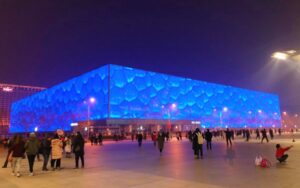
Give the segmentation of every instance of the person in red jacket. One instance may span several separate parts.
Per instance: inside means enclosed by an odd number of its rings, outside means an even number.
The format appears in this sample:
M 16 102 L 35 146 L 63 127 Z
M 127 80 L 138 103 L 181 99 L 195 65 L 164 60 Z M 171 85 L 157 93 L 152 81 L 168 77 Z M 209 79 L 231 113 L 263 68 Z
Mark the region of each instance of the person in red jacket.
M 287 152 L 286 151 L 293 147 L 292 145 L 288 147 L 284 148 L 282 148 L 280 144 L 276 144 L 276 157 L 277 159 L 280 163 L 285 162 L 288 157 L 288 155 L 283 153 Z

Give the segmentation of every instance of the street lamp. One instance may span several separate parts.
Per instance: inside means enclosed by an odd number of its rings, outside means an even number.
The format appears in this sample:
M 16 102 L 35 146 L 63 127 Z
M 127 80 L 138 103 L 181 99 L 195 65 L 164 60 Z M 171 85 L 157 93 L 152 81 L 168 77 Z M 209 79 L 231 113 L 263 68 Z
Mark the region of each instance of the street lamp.
M 220 115 L 220 125 L 222 129 L 223 126 L 223 113 L 229 112 L 228 111 L 228 107 L 225 106 L 225 108 L 224 106 L 220 112 L 219 117 Z M 228 128 L 227 124 L 226 127 L 227 128 Z
M 171 127 L 171 115 L 170 108 L 172 110 L 176 110 L 177 106 L 176 103 L 172 103 L 170 106 L 166 107 L 163 105 L 162 104 L 162 109 L 166 110 L 166 111 L 168 115 L 168 122 L 167 129 L 170 129 Z
M 93 97 L 90 97 L 87 101 L 83 101 L 85 102 L 83 103 L 87 105 L 87 111 L 88 121 L 88 125 L 86 126 L 90 127 L 90 105 L 94 104 L 96 101 L 97 100 Z M 85 131 L 88 131 L 88 136 L 89 134 L 89 128 L 85 127 Z

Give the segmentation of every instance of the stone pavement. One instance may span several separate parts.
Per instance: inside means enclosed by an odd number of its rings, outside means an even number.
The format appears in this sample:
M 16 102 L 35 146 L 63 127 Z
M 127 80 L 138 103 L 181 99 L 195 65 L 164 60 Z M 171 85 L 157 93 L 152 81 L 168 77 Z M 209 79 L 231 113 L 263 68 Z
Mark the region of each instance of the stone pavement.
M 42 162 L 35 162 L 35 176 L 29 178 L 27 158 L 22 161 L 22 177 L 18 178 L 10 175 L 10 168 L 4 169 L 0 168 L 0 188 L 45 188 L 68 187 L 76 188 L 87 187 L 127 188 L 153 188 L 157 187 L 168 188 L 191 188 L 195 187 L 212 188 L 228 187 L 235 188 L 243 187 L 244 188 L 268 188 L 300 188 L 300 138 L 298 142 L 292 143 L 290 137 L 286 138 L 278 138 L 268 143 L 261 144 L 257 141 L 253 139 L 248 143 L 240 139 L 235 140 L 231 149 L 227 149 L 224 140 L 214 140 L 213 145 L 213 151 L 207 151 L 204 148 L 204 159 L 194 160 L 190 142 L 188 140 L 178 141 L 174 139 L 170 142 L 166 143 L 163 155 L 161 157 L 158 151 L 149 140 L 142 144 L 142 148 L 138 148 L 137 143 L 129 141 L 116 142 L 105 142 L 103 146 L 92 146 L 86 144 L 86 169 L 73 169 L 74 165 L 74 157 L 70 159 L 63 158 L 62 163 L 63 170 L 55 171 L 42 172 L 41 169 Z M 296 146 L 288 152 L 290 156 L 286 164 L 278 164 L 274 158 L 275 146 L 276 143 L 280 143 L 285 146 L 292 144 Z M 272 162 L 272 168 L 262 168 L 254 166 L 254 159 L 257 154 L 262 154 Z M 1 148 L 0 153 L 1 166 L 4 159 L 5 151 Z

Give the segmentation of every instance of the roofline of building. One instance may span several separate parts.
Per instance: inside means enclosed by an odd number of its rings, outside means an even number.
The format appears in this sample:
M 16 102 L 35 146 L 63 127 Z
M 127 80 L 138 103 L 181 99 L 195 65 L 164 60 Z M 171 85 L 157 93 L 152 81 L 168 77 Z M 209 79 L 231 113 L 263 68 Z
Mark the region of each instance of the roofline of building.
M 10 84 L 0 83 L 0 88 L 7 87 L 19 88 L 30 89 L 40 89 L 38 90 L 48 89 L 44 87 L 30 86 L 22 85 Z

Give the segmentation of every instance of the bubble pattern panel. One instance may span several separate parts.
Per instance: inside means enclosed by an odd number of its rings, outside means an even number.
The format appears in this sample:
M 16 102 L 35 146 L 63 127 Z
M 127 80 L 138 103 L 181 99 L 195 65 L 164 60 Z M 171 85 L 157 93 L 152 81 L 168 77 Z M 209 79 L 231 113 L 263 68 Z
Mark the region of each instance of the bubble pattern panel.
M 12 106 L 11 121 L 10 132 L 31 132 L 36 130 L 40 132 L 49 131 L 54 131 L 58 129 L 69 130 L 71 129 L 71 123 L 89 119 L 91 120 L 107 118 L 108 116 L 108 65 L 92 71 L 43 91 L 29 97 L 16 102 Z
M 254 91 L 228 86 L 215 84 L 157 73 L 119 66 L 111 65 L 110 72 L 110 118 L 123 118 L 128 119 L 132 118 L 145 119 L 161 119 L 184 120 L 197 120 L 201 121 L 202 127 L 229 127 L 238 128 L 249 127 L 253 128 L 262 126 L 265 127 L 281 127 L 281 120 L 279 103 L 279 99 L 277 95 Z

